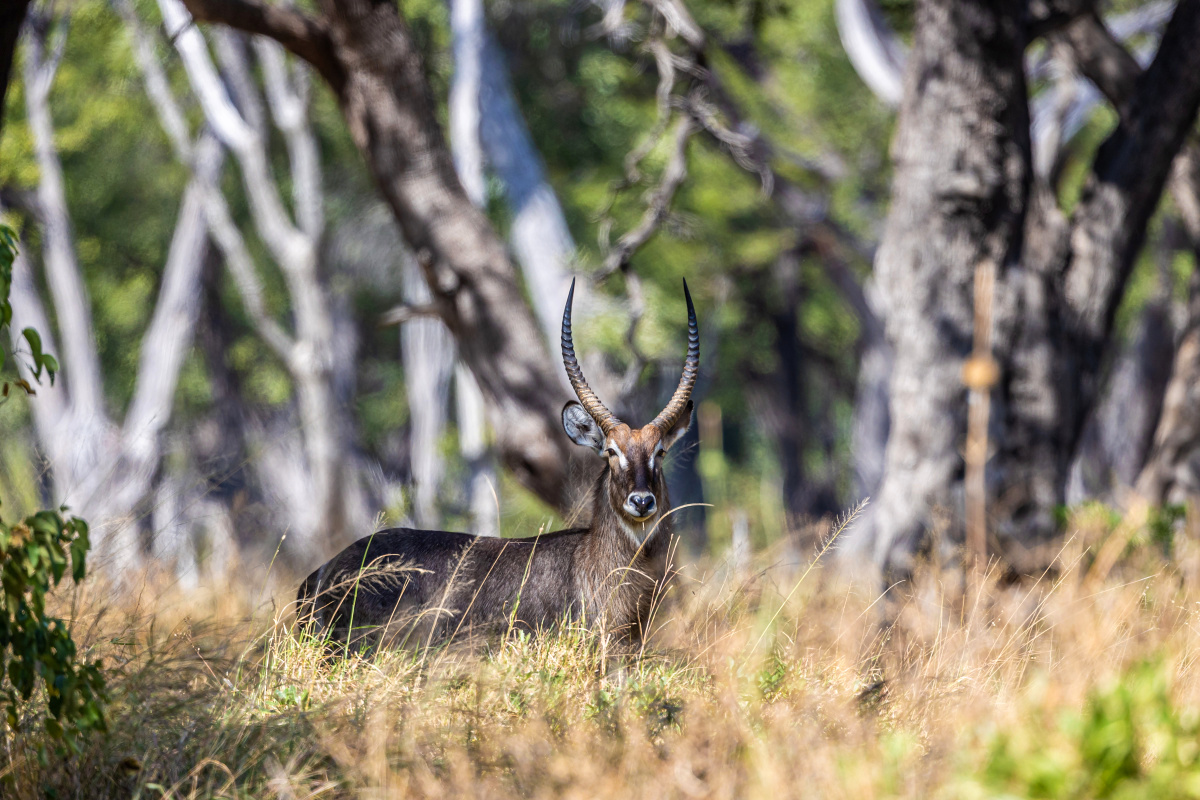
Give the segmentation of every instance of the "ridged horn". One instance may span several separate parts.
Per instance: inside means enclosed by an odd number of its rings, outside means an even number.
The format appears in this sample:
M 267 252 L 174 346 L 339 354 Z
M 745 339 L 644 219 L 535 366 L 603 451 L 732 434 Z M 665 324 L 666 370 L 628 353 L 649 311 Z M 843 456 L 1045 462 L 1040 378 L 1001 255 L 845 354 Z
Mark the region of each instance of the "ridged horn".
M 595 421 L 606 436 L 621 423 L 619 419 L 607 409 L 588 385 L 578 362 L 573 346 L 571 322 L 573 298 L 575 283 L 573 278 L 565 308 L 562 323 L 561 343 L 563 362 L 570 382 L 582 406 Z
M 665 434 L 674 427 L 687 404 L 697 379 L 699 368 L 699 344 L 698 327 L 692 299 L 685 278 L 683 284 L 688 313 L 688 346 L 681 379 L 672 397 L 664 409 L 651 423 Z

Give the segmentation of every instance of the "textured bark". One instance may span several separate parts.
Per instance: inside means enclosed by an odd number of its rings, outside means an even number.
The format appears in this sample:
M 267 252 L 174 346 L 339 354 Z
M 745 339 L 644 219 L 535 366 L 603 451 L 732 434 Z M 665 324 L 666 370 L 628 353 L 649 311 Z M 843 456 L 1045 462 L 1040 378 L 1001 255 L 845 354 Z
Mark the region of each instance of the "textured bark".
M 470 367 L 486 397 L 502 459 L 522 483 L 551 504 L 562 507 L 571 502 L 566 481 L 568 450 L 556 426 L 563 395 L 554 360 L 547 354 L 538 326 L 524 301 L 503 244 L 481 212 L 472 205 L 455 174 L 453 162 L 436 119 L 420 56 L 408 27 L 393 4 L 382 0 L 323 0 L 321 19 L 308 19 L 297 12 L 239 0 L 187 0 L 197 19 L 221 22 L 272 37 L 317 68 L 335 92 L 351 134 L 420 263 L 432 291 L 434 305 L 459 344 L 461 358 Z
M 851 447 L 854 475 L 854 498 L 874 498 L 882 481 L 890 426 L 888 396 L 894 355 L 888 342 L 881 319 L 872 301 L 870 316 L 863 321 L 859 344 L 859 367 L 851 429 Z M 873 280 L 867 287 L 866 295 L 874 299 L 875 287 Z
M 1004 266 L 1013 261 L 1020 238 L 1028 179 L 1028 127 L 1023 66 L 1024 33 L 1016 22 L 987 3 L 944 0 L 920 3 L 894 150 L 896 175 L 890 215 L 876 261 L 876 278 L 895 359 L 890 386 L 891 427 L 879 496 L 861 530 L 873 530 L 874 561 L 901 567 L 920 541 L 935 508 L 960 506 L 962 467 L 960 449 L 966 415 L 965 392 L 958 373 L 973 341 L 973 269 L 984 257 Z
M 43 231 L 43 264 L 60 336 L 55 335 L 32 276 L 32 263 L 24 252 L 13 270 L 14 335 L 31 326 L 41 333 L 45 350 L 59 354 L 62 370 L 57 386 L 43 386 L 32 408 L 38 440 L 51 466 L 56 502 L 68 504 L 92 523 L 93 543 L 101 567 L 120 580 L 141 558 L 143 513 L 163 458 L 162 432 L 170 418 L 179 371 L 192 340 L 198 314 L 200 277 L 207 250 L 202 194 L 204 181 L 215 181 L 224 159 L 219 144 L 209 136 L 201 139 L 195 153 L 196 176 L 184 192 L 155 307 L 140 356 L 131 403 L 121 424 L 111 418 L 103 405 L 103 389 L 87 291 L 75 253 L 61 167 L 55 145 L 49 94 L 66 35 L 65 19 L 52 26 L 49 19 L 39 18 L 34 25 L 25 61 L 27 109 L 40 170 L 36 209 Z
M 1066 502 L 1073 505 L 1089 499 L 1098 499 L 1119 506 L 1126 501 L 1126 493 L 1137 481 L 1151 449 L 1175 355 L 1175 332 L 1171 323 L 1169 303 L 1165 297 L 1157 297 L 1147 304 L 1128 343 L 1122 346 L 1107 381 L 1103 397 L 1086 425 L 1075 453 L 1067 483 Z
M 1046 183 L 1031 181 L 1022 50 L 1030 34 L 1014 9 L 971 3 L 924 2 L 918 8 L 916 37 L 896 144 L 897 175 L 892 208 L 876 266 L 896 362 L 890 395 L 892 422 L 884 481 L 874 513 L 859 534 L 873 547 L 876 563 L 902 568 L 932 524 L 933 509 L 941 507 L 956 530 L 961 513 L 961 444 L 965 406 L 959 370 L 970 343 L 971 272 L 984 257 L 998 265 L 996 355 L 1002 367 L 991 424 L 995 448 L 988 470 L 990 505 L 999 552 L 1020 569 L 1036 565 L 1037 544 L 1054 532 L 1053 511 L 1064 499 L 1068 471 L 1111 358 L 1114 316 L 1170 169 L 1200 106 L 1200 50 L 1191 45 L 1200 33 L 1200 2 L 1179 3 L 1151 66 L 1138 79 L 1117 128 L 1097 153 L 1077 207 L 1065 217 Z

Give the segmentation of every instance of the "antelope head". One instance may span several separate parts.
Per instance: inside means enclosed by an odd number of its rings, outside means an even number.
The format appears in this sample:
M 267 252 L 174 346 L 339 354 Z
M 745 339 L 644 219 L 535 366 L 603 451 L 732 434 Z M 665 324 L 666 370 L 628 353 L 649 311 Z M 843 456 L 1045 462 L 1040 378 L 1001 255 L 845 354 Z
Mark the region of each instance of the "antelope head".
M 609 411 L 587 384 L 573 349 L 571 322 L 574 282 L 569 293 L 563 317 L 561 343 L 565 369 L 579 401 L 569 401 L 561 411 L 564 429 L 573 442 L 594 451 L 607 462 L 606 480 L 602 477 L 601 486 L 606 485 L 608 506 L 639 545 L 653 526 L 645 525 L 667 510 L 667 492 L 662 470 L 665 452 L 688 431 L 694 406 L 690 398 L 697 377 L 699 365 L 699 340 L 695 311 L 685 280 L 684 290 L 688 314 L 688 346 L 681 379 L 668 404 L 650 423 L 640 428 L 631 428 Z M 641 537 L 632 532 L 640 527 L 644 532 Z

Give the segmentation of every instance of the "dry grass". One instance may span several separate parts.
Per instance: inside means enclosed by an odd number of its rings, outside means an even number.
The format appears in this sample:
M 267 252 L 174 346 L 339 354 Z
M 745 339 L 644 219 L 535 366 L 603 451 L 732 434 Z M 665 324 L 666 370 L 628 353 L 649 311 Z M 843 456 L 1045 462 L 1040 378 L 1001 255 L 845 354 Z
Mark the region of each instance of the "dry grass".
M 68 765 L 38 765 L 24 736 L 7 738 L 8 797 L 36 798 L 50 786 L 59 797 L 624 797 L 679 798 L 1103 796 L 1200 796 L 1195 655 L 1199 652 L 1197 544 L 1180 540 L 1169 562 L 1156 544 L 1134 534 L 1126 557 L 1103 579 L 1087 571 L 1107 537 L 1129 534 L 1099 517 L 1081 522 L 1052 571 L 1039 579 L 1003 584 L 993 579 L 967 593 L 952 571 L 931 568 L 886 592 L 848 584 L 828 570 L 789 570 L 764 553 L 752 575 L 694 569 L 679 577 L 642 657 L 615 656 L 590 632 L 569 627 L 533 639 L 515 634 L 498 641 L 330 660 L 318 644 L 298 641 L 285 627 L 286 617 L 248 591 L 184 596 L 147 591 L 140 604 L 77 622 L 113 671 L 109 734 Z

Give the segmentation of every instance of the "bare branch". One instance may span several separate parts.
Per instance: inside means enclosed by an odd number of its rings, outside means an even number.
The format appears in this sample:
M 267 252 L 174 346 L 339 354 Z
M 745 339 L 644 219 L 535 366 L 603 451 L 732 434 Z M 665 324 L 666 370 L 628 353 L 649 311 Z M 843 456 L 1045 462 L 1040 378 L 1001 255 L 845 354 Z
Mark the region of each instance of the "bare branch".
M 236 29 L 268 37 L 280 43 L 283 47 L 309 63 L 328 81 L 335 92 L 340 92 L 345 80 L 345 71 L 335 56 L 333 44 L 325 22 L 310 17 L 290 6 L 265 4 L 254 0 L 186 0 L 187 8 L 196 20 L 222 23 Z
M 837 26 L 844 50 L 858 74 L 876 96 L 890 107 L 898 108 L 902 95 L 903 73 L 906 54 L 903 46 L 883 21 L 878 9 L 870 0 L 836 0 L 835 7 Z
M 209 230 L 223 257 L 257 333 L 274 353 L 287 364 L 292 357 L 294 343 L 279 323 L 270 316 L 264 305 L 262 287 L 250 254 L 216 182 L 208 183 L 201 179 L 195 191 L 202 202 Z M 137 15 L 130 5 L 122 2 L 119 7 L 135 41 L 135 57 L 161 124 L 170 133 L 178 159 L 192 171 L 194 181 L 203 174 L 190 155 L 193 151 L 178 103 L 170 90 L 161 63 L 153 54 L 153 49 Z
M 205 186 L 204 191 L 205 211 L 211 233 L 221 251 L 247 312 L 256 331 L 263 340 L 285 364 L 290 364 L 293 357 L 295 343 L 279 323 L 267 312 L 263 298 L 262 285 L 249 252 L 240 231 L 230 214 L 226 201 L 215 186 Z
M 1178 4 L 1151 65 L 1140 78 L 1122 122 L 1099 150 L 1075 214 L 1070 238 L 1074 257 L 1063 278 L 1065 300 L 1072 313 L 1086 363 L 1098 363 L 1111 336 L 1111 322 L 1145 235 L 1146 222 L 1156 207 L 1171 166 L 1195 120 L 1200 103 L 1200 50 L 1193 45 L 1200 34 L 1200 3 L 1188 2 Z
M 239 113 L 230 99 L 213 65 L 203 36 L 191 22 L 190 15 L 179 0 L 158 0 L 168 32 L 173 37 L 190 82 L 204 110 L 207 119 L 223 142 L 235 153 L 242 172 L 243 182 L 257 230 L 274 257 L 286 271 L 292 265 L 311 262 L 314 257 L 313 243 L 293 226 L 280 199 L 276 183 L 270 171 L 263 138 Z M 235 61 L 243 55 L 227 50 L 222 54 Z
M 428 303 L 413 304 L 409 303 L 403 303 L 394 306 L 380 316 L 379 323 L 380 327 L 387 327 L 398 326 L 416 319 L 432 317 L 438 317 L 438 312 L 436 307 Z
M 184 193 L 163 274 L 162 283 L 151 321 L 144 337 L 133 397 L 123 425 L 123 439 L 127 447 L 142 448 L 155 446 L 158 435 L 170 417 L 180 369 L 191 343 L 200 308 L 200 277 L 207 250 L 207 227 L 203 201 L 204 187 L 216 185 L 224 156 L 220 145 L 212 135 L 205 135 L 196 146 L 195 173 Z
M 250 37 L 242 32 L 223 27 L 217 27 L 210 33 L 225 84 L 231 92 L 231 98 L 247 124 L 262 138 L 267 136 L 267 119 L 260 92 L 252 76 L 246 49 Z
M 1132 125 L 1131 102 L 1144 71 L 1138 59 L 1121 44 L 1119 37 L 1123 34 L 1129 36 L 1151 30 L 1161 22 L 1161 15 L 1170 13 L 1173 3 L 1151 3 L 1140 16 L 1126 15 L 1107 28 L 1094 14 L 1081 17 L 1061 31 L 1062 40 L 1069 48 L 1082 74 L 1096 86 L 1117 110 L 1123 121 Z M 1200 148 L 1194 141 L 1186 144 L 1177 156 L 1168 184 L 1189 236 L 1195 243 L 1200 241 L 1200 168 Z
M 637 227 L 623 235 L 614 248 L 606 256 L 604 268 L 597 276 L 598 281 L 617 271 L 626 269 L 632 255 L 650 239 L 667 217 L 675 194 L 687 176 L 687 145 L 696 128 L 690 117 L 680 117 L 675 123 L 672 134 L 672 149 L 659 184 L 650 192 L 646 209 Z
M 73 246 L 73 239 L 61 165 L 54 141 L 54 128 L 48 103 L 48 93 L 56 65 L 53 55 L 48 59 L 45 53 L 45 42 L 40 34 L 29 36 L 25 62 L 26 85 L 38 88 L 26 92 L 26 105 L 29 124 L 33 135 L 35 155 L 39 168 L 38 200 L 43 213 L 45 235 L 44 259 L 48 285 L 53 296 L 63 343 L 62 354 L 69 379 L 69 394 L 73 409 L 86 418 L 102 414 L 103 386 L 92 323 L 90 303 Z
M 186 120 L 170 89 L 166 74 L 156 53 L 153 41 L 139 18 L 131 0 L 114 0 L 114 5 L 130 33 L 135 59 L 138 65 L 150 99 L 158 114 L 162 125 L 175 151 L 176 157 L 183 163 L 190 163 L 192 159 L 192 148 L 191 137 Z
M 313 242 L 319 239 L 324 230 L 324 195 L 317 142 L 308 118 L 309 77 L 305 67 L 298 66 L 290 80 L 283 51 L 273 40 L 255 37 L 254 46 L 262 67 L 268 102 L 276 125 L 284 135 L 288 150 L 293 186 L 293 203 L 300 228 Z

